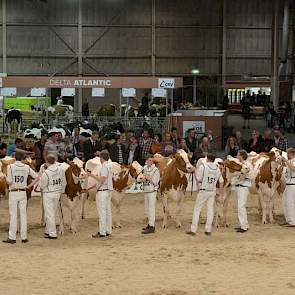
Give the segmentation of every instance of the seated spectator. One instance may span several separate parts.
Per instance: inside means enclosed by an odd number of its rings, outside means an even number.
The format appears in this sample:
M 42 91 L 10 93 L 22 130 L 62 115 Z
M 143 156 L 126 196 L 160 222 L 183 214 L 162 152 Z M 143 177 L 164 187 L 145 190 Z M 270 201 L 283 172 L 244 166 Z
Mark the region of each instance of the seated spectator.
M 254 130 L 252 132 L 251 139 L 249 141 L 248 148 L 248 152 L 253 152 L 251 151 L 258 153 L 262 152 L 263 148 L 262 142 L 262 138 L 259 133 L 258 131 Z
M 161 154 L 166 157 L 167 157 L 172 154 L 176 153 L 177 148 L 175 144 L 172 142 L 172 138 L 170 133 L 166 133 L 165 135 L 165 139 L 162 144 L 161 150 Z
M 24 142 L 23 141 L 21 138 L 16 138 L 15 141 L 15 143 L 8 148 L 7 154 L 8 156 L 12 156 L 17 148 L 20 149 L 24 148 L 23 147 Z
M 276 126 L 274 129 L 274 146 L 282 151 L 287 151 L 288 147 L 288 142 L 287 138 L 283 135 L 279 127 Z
M 215 140 L 213 136 L 213 132 L 212 130 L 208 130 L 205 134 L 206 137 L 208 137 L 209 143 L 209 145 L 212 147 L 210 148 L 215 148 L 216 145 Z
M 247 148 L 247 144 L 246 140 L 243 139 L 242 134 L 240 131 L 236 131 L 235 133 L 236 143 L 238 147 L 238 150 L 244 149 L 247 150 L 248 146 Z
M 188 132 L 186 139 L 185 137 L 187 148 L 188 146 L 189 151 L 194 153 L 197 147 L 197 140 L 195 134 L 195 130 L 193 129 L 189 129 Z
M 131 136 L 129 139 L 130 142 L 128 150 L 128 165 L 131 165 L 133 161 L 137 161 L 139 164 L 144 165 L 144 162 L 142 158 L 142 151 L 138 143 L 138 139 L 134 136 Z
M 6 157 L 7 153 L 7 144 L 3 142 L 0 144 L 0 159 L 2 159 Z
M 179 142 L 178 148 L 183 150 L 188 153 L 189 152 L 188 148 L 186 144 L 186 140 L 183 138 L 181 138 Z
M 272 137 L 272 133 L 270 129 L 266 129 L 262 138 L 262 151 L 267 152 L 268 152 L 274 147 L 275 143 L 274 139 Z
M 154 142 L 151 147 L 151 152 L 153 155 L 157 153 L 161 153 L 162 141 L 162 135 L 160 134 L 156 134 L 154 138 Z
M 109 147 L 109 152 L 111 160 L 120 164 L 127 164 L 128 162 L 128 153 L 125 147 L 122 143 L 122 139 L 121 135 L 117 135 L 115 139 L 115 143 L 111 144 Z
M 171 130 L 171 139 L 173 143 L 177 146 L 178 146 L 179 142 L 178 134 L 177 132 L 177 128 L 173 127 Z
M 239 149 L 238 144 L 237 146 L 237 141 L 235 137 L 232 136 L 228 138 L 227 143 L 225 147 L 225 155 L 228 156 L 236 157 L 238 153 Z
M 43 153 L 45 144 L 48 137 L 48 135 L 47 131 L 43 130 L 42 129 L 41 135 L 41 139 L 35 143 L 34 148 L 35 157 L 36 161 L 36 168 L 38 172 L 40 168 L 43 163 L 45 163 L 45 161 L 43 157 Z
M 209 142 L 209 138 L 207 136 L 203 136 L 203 137 L 199 146 L 199 150 L 203 153 L 204 156 L 207 156 L 208 153 L 214 153 L 214 148 L 212 147 L 211 146 Z

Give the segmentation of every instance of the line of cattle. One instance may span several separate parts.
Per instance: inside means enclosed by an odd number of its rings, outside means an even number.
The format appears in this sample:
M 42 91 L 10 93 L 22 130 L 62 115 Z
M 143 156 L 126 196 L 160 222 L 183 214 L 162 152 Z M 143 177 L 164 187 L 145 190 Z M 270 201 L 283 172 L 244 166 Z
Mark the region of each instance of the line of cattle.
M 159 191 L 159 197 L 162 201 L 163 211 L 163 220 L 162 227 L 166 228 L 169 215 L 168 200 L 173 198 L 177 203 L 177 208 L 175 216 L 176 220 L 176 226 L 181 228 L 181 215 L 186 192 L 192 192 L 197 190 L 196 181 L 193 174 L 191 173 L 194 169 L 189 160 L 189 155 L 181 149 L 172 157 L 166 158 L 160 155 L 154 155 L 154 161 L 161 174 L 161 179 Z M 262 224 L 267 223 L 267 215 L 268 213 L 270 223 L 274 223 L 273 212 L 274 201 L 275 195 L 283 194 L 284 186 L 284 165 L 281 157 L 286 157 L 286 153 L 273 149 L 271 152 L 258 154 L 254 153 L 250 153 L 247 160 L 251 167 L 250 176 L 253 185 L 250 189 L 250 193 L 259 195 L 259 208 L 262 214 Z M 64 223 L 62 211 L 62 206 L 67 207 L 71 213 L 70 228 L 73 233 L 77 233 L 77 224 L 79 217 L 85 219 L 85 203 L 88 197 L 95 199 L 96 189 L 96 184 L 93 178 L 85 177 L 87 171 L 91 172 L 100 168 L 101 164 L 99 156 L 85 163 L 76 158 L 70 162 L 60 164 L 65 174 L 67 183 L 65 191 L 61 198 L 60 215 L 61 220 L 60 225 L 60 233 L 64 233 Z M 115 162 L 111 162 L 113 173 L 113 182 L 114 190 L 112 193 L 112 202 L 114 210 L 114 227 L 121 227 L 120 218 L 120 211 L 123 199 L 130 185 L 138 183 L 142 175 L 143 168 L 138 162 L 134 162 L 129 166 L 119 164 Z M 227 219 L 227 209 L 231 186 L 231 179 L 239 174 L 249 173 L 249 166 L 242 164 L 232 157 L 226 160 L 218 159 L 215 160 L 221 171 L 224 182 L 223 189 L 217 190 L 216 206 L 216 211 L 215 226 L 228 226 Z M 8 165 L 14 162 L 14 158 L 6 157 L 0 161 L 0 168 L 2 176 L 6 175 Z M 5 177 L 0 177 L 0 196 L 7 196 L 7 185 Z M 29 199 L 32 194 L 41 195 L 36 186 L 33 190 L 26 192 Z M 35 164 L 34 160 L 26 159 L 26 163 L 35 169 Z M 196 168 L 203 163 L 206 158 L 201 158 L 197 163 Z M 82 201 L 82 211 L 78 212 L 80 205 Z

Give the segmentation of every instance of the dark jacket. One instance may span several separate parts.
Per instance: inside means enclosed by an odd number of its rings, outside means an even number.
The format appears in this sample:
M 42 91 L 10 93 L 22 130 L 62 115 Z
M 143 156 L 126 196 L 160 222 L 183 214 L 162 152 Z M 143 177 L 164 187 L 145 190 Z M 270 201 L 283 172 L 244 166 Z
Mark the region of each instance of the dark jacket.
M 185 139 L 187 147 L 189 150 L 189 151 L 194 153 L 197 147 L 198 143 L 196 138 L 195 138 L 191 141 L 190 141 L 187 136 Z
M 95 157 L 95 153 L 102 150 L 101 145 L 97 140 L 94 144 L 94 145 L 92 144 L 91 139 L 89 139 L 85 141 L 83 145 L 84 155 L 85 161 L 87 161 Z
M 262 151 L 267 152 L 269 152 L 275 145 L 275 141 L 272 139 L 263 139 L 262 144 Z
M 110 156 L 111 160 L 114 162 L 120 163 L 119 162 L 119 149 L 117 144 L 115 143 L 111 145 L 110 145 L 108 149 Z M 121 144 L 121 147 L 123 159 L 123 163 L 126 164 L 128 163 L 128 153 L 125 146 Z
M 259 153 L 263 151 L 263 144 L 261 136 L 256 143 L 256 144 L 252 146 L 253 140 L 254 139 L 250 139 L 248 146 L 248 151 L 249 153 L 253 151 L 254 152 Z
M 144 165 L 145 163 L 145 162 L 142 157 L 142 148 L 138 145 L 135 149 L 133 157 L 133 161 L 137 161 L 140 165 Z M 128 149 L 127 156 L 127 160 L 129 159 L 130 149 Z

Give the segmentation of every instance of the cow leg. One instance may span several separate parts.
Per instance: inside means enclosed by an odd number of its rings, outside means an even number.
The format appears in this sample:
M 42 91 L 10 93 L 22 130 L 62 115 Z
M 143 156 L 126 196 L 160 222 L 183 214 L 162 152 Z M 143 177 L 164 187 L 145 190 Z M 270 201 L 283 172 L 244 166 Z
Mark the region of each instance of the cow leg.
M 58 205 L 58 212 L 60 220 L 59 229 L 59 234 L 62 235 L 64 234 L 64 217 L 63 206 L 62 197 L 61 195 Z
M 162 197 L 162 201 L 163 215 L 163 219 L 162 228 L 166 228 L 167 227 L 167 223 L 168 209 L 168 198 L 167 194 L 163 194 Z
M 85 206 L 87 199 L 87 193 L 82 193 L 81 197 L 82 201 L 81 208 L 81 218 L 82 220 L 85 219 Z
M 263 193 L 259 193 L 259 195 L 262 211 L 262 224 L 266 224 L 267 223 L 266 218 L 266 204 L 264 200 L 264 195 Z
M 262 215 L 262 207 L 261 198 L 258 198 L 258 213 L 261 217 Z
M 270 196 L 269 207 L 269 220 L 272 225 L 274 222 L 273 209 L 274 211 L 274 195 L 272 195 Z
M 178 199 L 177 202 L 176 219 L 176 228 L 180 228 L 182 226 L 181 221 L 181 219 L 183 207 L 185 196 L 185 194 L 183 193 L 179 193 Z
M 115 213 L 113 217 L 113 227 L 118 228 L 122 228 L 120 220 L 120 211 L 123 198 L 123 193 L 113 192 L 111 200 L 114 210 Z
M 227 220 L 228 209 L 229 199 L 230 192 L 229 192 L 225 194 L 223 205 L 223 226 L 225 227 L 229 227 L 230 225 Z
M 70 229 L 73 234 L 76 234 L 77 232 L 77 224 L 78 220 L 77 215 L 77 210 L 79 202 L 79 198 L 77 197 L 76 196 L 73 200 L 69 200 L 69 206 L 71 214 L 71 222 Z

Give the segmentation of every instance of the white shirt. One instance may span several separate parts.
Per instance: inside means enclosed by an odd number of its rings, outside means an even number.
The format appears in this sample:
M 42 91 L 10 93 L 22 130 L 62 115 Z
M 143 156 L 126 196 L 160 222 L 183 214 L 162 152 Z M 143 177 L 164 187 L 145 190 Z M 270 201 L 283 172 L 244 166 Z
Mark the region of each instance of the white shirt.
M 286 168 L 285 176 L 286 184 L 295 184 L 295 172 L 292 172 L 288 166 Z M 289 161 L 293 166 L 295 166 L 295 158 Z
M 66 183 L 65 173 L 62 170 L 60 166 L 56 163 L 54 164 L 49 166 L 43 173 L 39 183 L 40 188 L 42 189 L 44 193 L 63 193 L 65 189 Z
M 211 162 L 208 162 L 203 164 L 197 169 L 196 173 L 197 181 L 199 182 L 200 188 L 201 190 L 212 191 L 216 191 L 216 187 L 217 183 L 220 179 L 221 182 L 221 174 L 219 168 L 215 163 Z
M 103 176 L 106 177 L 106 180 L 102 183 L 99 182 L 97 186 L 97 189 L 98 191 L 103 190 L 108 190 L 112 191 L 113 190 L 113 186 L 112 171 L 110 164 L 108 162 L 104 162 L 102 165 L 100 170 L 99 173 L 93 173 L 99 176 Z
M 25 164 L 20 161 L 16 161 L 14 164 L 10 164 L 8 167 L 7 172 L 7 181 L 10 187 L 10 189 L 24 189 L 28 186 L 27 179 L 28 181 L 28 176 L 32 176 L 30 177 L 35 178 L 37 177 L 37 173 L 31 169 L 28 165 Z
M 157 167 L 154 164 L 150 167 L 146 166 L 145 165 L 143 169 L 143 173 L 145 176 L 149 176 L 151 179 L 151 181 L 147 181 L 143 183 L 143 186 L 144 192 L 152 192 L 157 191 L 159 187 L 160 177 L 160 173 Z
M 244 161 L 244 162 L 240 164 L 244 164 L 242 165 L 247 166 L 249 168 L 248 173 L 244 174 L 239 173 L 238 175 L 233 177 L 231 181 L 231 184 L 235 186 L 240 186 L 238 185 L 245 187 L 251 187 L 251 181 L 249 177 L 249 174 L 251 170 L 251 168 L 250 164 Z

